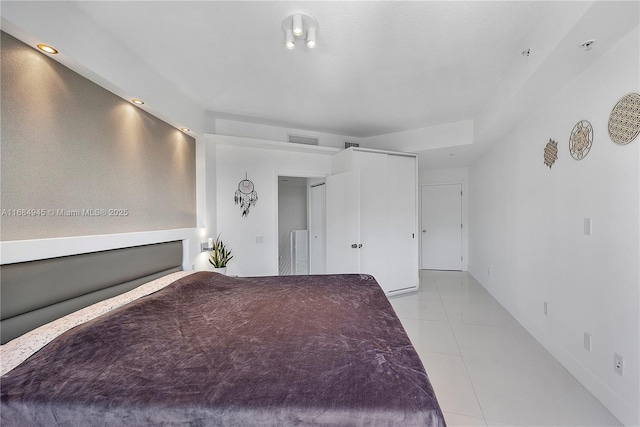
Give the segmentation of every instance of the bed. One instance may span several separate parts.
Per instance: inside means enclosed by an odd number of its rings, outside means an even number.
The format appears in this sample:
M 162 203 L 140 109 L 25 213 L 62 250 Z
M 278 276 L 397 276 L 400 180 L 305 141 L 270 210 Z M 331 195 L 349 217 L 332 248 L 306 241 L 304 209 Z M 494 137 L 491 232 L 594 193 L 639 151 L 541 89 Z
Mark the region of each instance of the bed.
M 363 425 L 444 426 L 444 420 L 431 384 L 418 356 L 381 288 L 371 275 L 334 275 L 234 278 L 211 272 L 170 272 L 157 279 L 39 327 L 3 345 L 3 365 L 16 365 L 0 378 L 2 425 Z M 43 348 L 26 350 L 34 341 L 44 344 Z M 54 338 L 51 329 L 62 333 Z M 16 354 L 26 360 L 15 362 Z M 4 349 L 13 349 L 11 358 Z

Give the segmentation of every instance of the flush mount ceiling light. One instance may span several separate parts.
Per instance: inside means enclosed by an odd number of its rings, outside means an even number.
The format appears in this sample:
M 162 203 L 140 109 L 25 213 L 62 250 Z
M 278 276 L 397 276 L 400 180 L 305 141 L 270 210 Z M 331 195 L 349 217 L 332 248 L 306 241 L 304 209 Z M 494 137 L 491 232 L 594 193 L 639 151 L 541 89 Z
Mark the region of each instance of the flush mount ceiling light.
M 145 102 L 139 99 L 132 99 L 131 102 L 137 105 L 143 105 L 144 103 Z
M 186 133 L 190 132 L 190 129 L 185 127 L 181 127 L 183 128 L 180 128 L 180 130 Z
M 39 49 L 44 52 L 51 54 L 57 54 L 58 52 L 58 50 L 51 46 L 44 44 L 37 44 L 38 49 Z
M 313 49 L 316 45 L 316 41 L 317 21 L 313 16 L 302 13 L 298 13 L 289 16 L 282 21 L 282 28 L 285 34 L 285 48 L 294 50 L 296 39 L 306 39 L 306 46 Z

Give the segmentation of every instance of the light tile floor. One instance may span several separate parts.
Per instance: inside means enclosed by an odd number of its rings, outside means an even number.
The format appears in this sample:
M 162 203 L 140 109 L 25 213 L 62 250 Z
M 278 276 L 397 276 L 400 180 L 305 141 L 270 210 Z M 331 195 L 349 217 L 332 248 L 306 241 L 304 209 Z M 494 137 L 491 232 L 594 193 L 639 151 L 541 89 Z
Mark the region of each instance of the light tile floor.
M 621 426 L 616 418 L 563 367 L 468 273 L 422 270 L 420 274 L 420 291 L 389 298 L 421 358 L 429 376 L 449 426 Z

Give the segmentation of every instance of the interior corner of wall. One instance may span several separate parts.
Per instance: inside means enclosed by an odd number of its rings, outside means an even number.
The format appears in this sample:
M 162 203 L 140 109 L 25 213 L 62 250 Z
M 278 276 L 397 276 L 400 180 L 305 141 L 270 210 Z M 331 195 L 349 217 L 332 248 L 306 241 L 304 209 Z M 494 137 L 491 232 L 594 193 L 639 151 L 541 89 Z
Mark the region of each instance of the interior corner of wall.
M 208 110 L 205 110 L 203 116 L 203 133 L 208 134 L 215 134 L 216 132 L 216 121 L 217 121 L 216 117 L 214 113 Z

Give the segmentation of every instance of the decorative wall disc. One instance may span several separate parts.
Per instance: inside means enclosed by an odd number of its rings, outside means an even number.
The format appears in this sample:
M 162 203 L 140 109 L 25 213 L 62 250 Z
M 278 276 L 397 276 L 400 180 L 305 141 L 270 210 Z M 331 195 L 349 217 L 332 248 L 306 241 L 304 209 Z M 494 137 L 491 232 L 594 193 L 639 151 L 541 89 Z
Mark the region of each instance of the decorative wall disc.
M 240 207 L 242 211 L 242 217 L 246 217 L 248 215 L 250 206 L 255 205 L 258 199 L 257 193 L 255 190 L 254 185 L 251 181 L 247 179 L 247 174 L 245 179 L 239 182 L 238 187 L 235 193 L 234 197 L 234 201 L 236 205 L 240 204 Z
M 610 139 L 616 144 L 625 145 L 634 140 L 638 135 L 640 131 L 640 94 L 634 93 L 629 93 L 621 98 L 614 107 L 610 115 L 608 127 Z
M 581 160 L 587 155 L 591 148 L 593 143 L 593 129 L 589 121 L 583 120 L 575 125 L 571 133 L 569 144 L 570 153 L 573 158 L 577 160 Z
M 554 164 L 558 157 L 557 142 L 550 139 L 546 145 L 544 151 L 544 164 L 550 168 Z

